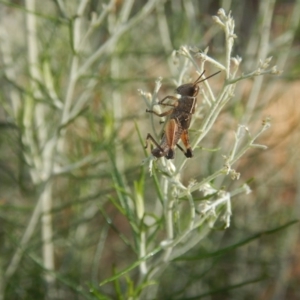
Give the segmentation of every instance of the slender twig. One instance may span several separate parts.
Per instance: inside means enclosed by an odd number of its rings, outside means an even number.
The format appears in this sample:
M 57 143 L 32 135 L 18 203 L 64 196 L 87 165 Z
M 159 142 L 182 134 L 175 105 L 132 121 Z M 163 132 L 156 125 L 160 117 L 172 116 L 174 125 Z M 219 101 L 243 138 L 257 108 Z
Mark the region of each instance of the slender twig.
M 53 147 L 45 147 L 41 157 L 39 153 L 41 146 L 46 144 L 49 137 L 47 127 L 45 123 L 46 108 L 44 105 L 34 103 L 34 99 L 30 99 L 30 105 L 28 108 L 31 112 L 27 115 L 28 119 L 24 119 L 24 124 L 27 124 L 26 136 L 28 144 L 33 146 L 34 152 L 32 153 L 33 161 L 39 162 L 35 166 L 37 175 L 36 179 L 39 182 L 47 181 L 52 165 L 52 155 Z M 52 271 L 55 269 L 54 262 L 54 248 L 52 240 L 52 220 L 50 211 L 52 207 L 52 184 L 49 182 L 45 182 L 40 195 L 42 217 L 41 221 L 42 227 L 43 259 L 44 266 L 48 269 Z M 28 57 L 29 69 L 31 80 L 30 82 L 34 97 L 39 97 L 40 92 L 37 87 L 36 82 L 42 78 L 38 68 L 38 58 L 37 25 L 36 16 L 33 12 L 35 11 L 35 0 L 26 0 L 25 2 L 27 10 L 33 13 L 26 13 Z M 51 274 L 46 274 L 45 279 L 48 285 L 47 294 L 50 300 L 51 299 L 56 296 L 53 287 L 55 279 Z M 34 122 L 38 129 L 37 131 L 38 141 L 35 143 L 34 132 Z
M 87 71 L 99 58 L 101 56 L 109 49 L 115 45 L 118 40 L 123 34 L 134 26 L 139 22 L 141 21 L 151 12 L 158 1 L 159 0 L 149 0 L 144 6 L 138 13 L 138 14 L 130 19 L 127 23 L 123 24 L 121 24 L 119 28 L 114 32 L 114 35 L 109 38 L 96 52 L 92 54 L 80 68 L 76 74 L 76 78 L 78 78 L 87 72 Z M 164 1 L 160 1 L 162 5 L 165 1 L 165 0 Z
M 258 49 L 257 56 L 259 60 L 264 60 L 267 58 L 269 50 L 269 46 L 270 30 L 274 7 L 276 0 L 267 0 L 260 3 L 260 15 L 263 22 L 261 27 L 262 31 L 260 35 L 260 48 Z M 249 98 L 247 102 L 247 105 L 245 113 L 243 117 L 242 123 L 244 124 L 248 123 L 252 115 L 258 99 L 262 86 L 263 81 L 263 77 L 256 77 L 253 84 Z

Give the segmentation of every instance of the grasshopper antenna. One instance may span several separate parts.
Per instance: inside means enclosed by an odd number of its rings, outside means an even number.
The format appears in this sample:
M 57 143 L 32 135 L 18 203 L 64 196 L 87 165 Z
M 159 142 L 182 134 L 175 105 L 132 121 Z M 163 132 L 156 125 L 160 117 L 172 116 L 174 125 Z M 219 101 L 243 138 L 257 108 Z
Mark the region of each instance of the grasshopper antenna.
M 207 80 L 208 79 L 216 75 L 222 71 L 219 71 L 209 76 L 208 77 L 201 80 L 200 80 L 204 74 L 205 73 L 205 69 L 194 83 L 194 85 L 195 85 Z
M 193 85 L 197 85 L 199 80 L 201 79 L 205 72 L 205 69 L 195 81 Z M 200 80 L 200 82 L 201 82 L 201 81 Z

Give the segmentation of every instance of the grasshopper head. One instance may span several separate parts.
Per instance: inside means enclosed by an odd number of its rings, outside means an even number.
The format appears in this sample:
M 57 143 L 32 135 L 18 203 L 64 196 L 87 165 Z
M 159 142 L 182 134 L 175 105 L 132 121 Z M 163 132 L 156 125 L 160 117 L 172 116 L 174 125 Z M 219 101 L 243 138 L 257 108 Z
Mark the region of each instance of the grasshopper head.
M 199 87 L 198 85 L 201 81 L 201 79 L 205 71 L 203 71 L 199 77 L 198 77 L 194 83 L 190 83 L 184 84 L 180 86 L 176 89 L 176 92 L 182 96 L 185 96 L 196 97 L 199 91 Z
M 197 96 L 198 92 L 199 92 L 199 88 L 197 84 L 192 83 L 188 83 L 180 86 L 176 89 L 176 92 L 182 96 L 189 96 L 193 97 Z
M 190 83 L 184 84 L 180 86 L 176 89 L 176 92 L 182 96 L 186 96 L 195 97 L 197 96 L 199 91 L 199 87 L 198 85 L 202 82 L 210 78 L 219 73 L 221 72 L 219 71 L 213 74 L 206 78 L 202 79 L 201 79 L 205 72 L 205 69 L 196 80 L 194 83 Z

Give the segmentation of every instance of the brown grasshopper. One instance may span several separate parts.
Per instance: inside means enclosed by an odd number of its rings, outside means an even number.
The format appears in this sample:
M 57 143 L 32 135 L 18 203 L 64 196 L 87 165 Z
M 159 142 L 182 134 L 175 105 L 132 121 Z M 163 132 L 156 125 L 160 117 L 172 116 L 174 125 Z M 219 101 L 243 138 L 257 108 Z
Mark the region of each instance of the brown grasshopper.
M 189 140 L 188 129 L 189 128 L 192 116 L 195 112 L 195 109 L 199 88 L 198 84 L 221 72 L 217 72 L 202 80 L 201 79 L 205 71 L 204 70 L 195 82 L 184 84 L 176 88 L 176 92 L 180 95 L 179 99 L 173 96 L 167 96 L 157 103 L 160 105 L 167 106 L 171 106 L 171 109 L 160 114 L 152 110 L 146 110 L 146 112 L 153 113 L 160 117 L 171 115 L 165 126 L 165 129 L 160 144 L 156 142 L 152 135 L 148 133 L 146 140 L 146 149 L 148 145 L 148 139 L 157 147 L 152 150 L 152 155 L 158 158 L 164 156 L 168 159 L 174 159 L 174 149 L 176 145 L 185 155 L 188 158 L 192 157 L 193 155 Z M 178 143 L 180 138 L 186 148 L 186 152 Z M 174 104 L 164 103 L 168 99 L 175 100 Z

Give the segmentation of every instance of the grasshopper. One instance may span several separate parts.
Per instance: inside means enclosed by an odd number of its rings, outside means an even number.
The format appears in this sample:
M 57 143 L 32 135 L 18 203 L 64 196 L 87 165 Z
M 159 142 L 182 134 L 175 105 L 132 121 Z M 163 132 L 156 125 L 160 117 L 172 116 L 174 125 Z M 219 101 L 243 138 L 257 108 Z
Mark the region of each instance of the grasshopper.
M 146 112 L 152 113 L 160 117 L 171 115 L 166 124 L 160 144 L 154 139 L 149 132 L 146 138 L 146 149 L 148 146 L 148 139 L 157 147 L 152 150 L 152 155 L 158 158 L 165 156 L 168 159 L 174 159 L 174 149 L 176 145 L 184 154 L 188 158 L 193 157 L 192 149 L 189 140 L 188 129 L 190 125 L 192 114 L 194 114 L 197 101 L 197 96 L 199 92 L 199 84 L 204 81 L 221 72 L 220 71 L 215 73 L 204 79 L 201 79 L 205 71 L 203 71 L 195 82 L 184 84 L 176 88 L 176 92 L 180 95 L 179 99 L 174 96 L 167 96 L 158 102 L 159 105 L 168 106 L 172 107 L 171 109 L 160 114 L 152 110 L 146 110 Z M 186 148 L 186 152 L 178 143 L 180 138 Z M 174 100 L 174 104 L 164 103 L 168 99 Z

